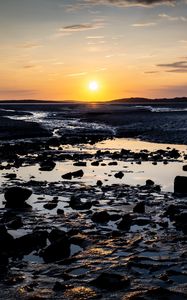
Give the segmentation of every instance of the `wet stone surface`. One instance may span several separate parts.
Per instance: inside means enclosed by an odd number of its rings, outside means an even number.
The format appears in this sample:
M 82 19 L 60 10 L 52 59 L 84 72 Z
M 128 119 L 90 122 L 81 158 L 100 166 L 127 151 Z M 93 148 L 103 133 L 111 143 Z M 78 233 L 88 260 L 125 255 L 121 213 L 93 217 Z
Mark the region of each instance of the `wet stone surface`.
M 143 178 L 143 184 L 135 185 L 133 181 L 129 186 L 123 182 L 131 171 L 130 165 L 139 167 L 147 163 L 149 167 L 159 167 L 167 168 L 167 163 L 179 164 L 182 173 L 182 166 L 186 164 L 187 154 L 174 149 L 150 151 L 143 150 L 138 152 L 122 149 L 115 151 L 78 152 L 64 151 L 53 147 L 61 147 L 61 141 L 54 139 L 48 142 L 6 145 L 0 147 L 1 157 L 0 216 L 0 299 L 68 299 L 72 300 L 101 299 L 141 300 L 146 299 L 187 299 L 187 255 L 186 251 L 187 215 L 187 198 L 183 181 L 174 193 L 164 191 L 161 186 L 139 171 L 138 176 Z M 102 168 L 106 168 L 103 177 L 99 177 L 97 172 L 101 172 Z
M 166 299 L 186 299 L 186 288 L 185 284 L 187 279 L 186 248 L 186 218 L 178 217 L 187 210 L 186 197 L 178 197 L 169 193 L 155 192 L 154 185 L 148 185 L 132 187 L 125 185 L 115 185 L 102 187 L 81 185 L 74 183 L 65 184 L 60 186 L 54 183 L 45 187 L 45 193 L 39 182 L 37 186 L 32 186 L 33 194 L 27 201 L 33 210 L 26 210 L 5 208 L 3 203 L 0 212 L 1 232 L 4 248 L 1 247 L 0 259 L 1 289 L 0 296 L 4 299 L 51 299 L 160 299 L 162 292 Z M 72 207 L 71 202 L 76 195 L 82 203 L 92 203 L 91 208 L 79 209 Z M 20 228 L 12 229 L 9 224 L 20 217 L 23 223 Z M 53 202 L 55 195 L 56 207 L 50 210 L 44 205 Z M 65 214 L 57 214 L 57 209 L 63 209 Z M 4 201 L 3 193 L 0 198 Z M 123 226 L 118 225 L 123 222 Z

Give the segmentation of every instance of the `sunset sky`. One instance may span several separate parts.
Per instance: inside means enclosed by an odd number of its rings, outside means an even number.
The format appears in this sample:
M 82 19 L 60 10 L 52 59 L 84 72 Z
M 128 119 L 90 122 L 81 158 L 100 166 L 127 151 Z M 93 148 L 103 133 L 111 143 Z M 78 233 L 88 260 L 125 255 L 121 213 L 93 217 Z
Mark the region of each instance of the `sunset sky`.
M 150 0 L 74 0 L 0 0 L 0 35 L 1 39 L 0 50 L 0 99 L 35 99 L 80 100 L 104 100 L 128 97 L 166 97 L 187 96 L 187 1 L 183 0 L 172 1 Z

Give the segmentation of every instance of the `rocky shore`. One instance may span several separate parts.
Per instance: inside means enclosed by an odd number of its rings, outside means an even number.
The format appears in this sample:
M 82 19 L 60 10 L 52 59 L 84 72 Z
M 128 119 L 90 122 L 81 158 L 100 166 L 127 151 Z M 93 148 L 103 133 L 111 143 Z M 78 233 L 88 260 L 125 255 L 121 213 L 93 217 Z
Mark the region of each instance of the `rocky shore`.
M 136 185 L 132 184 L 128 185 L 121 182 L 126 175 L 125 170 L 118 167 L 122 162 L 139 165 L 147 163 L 154 166 L 180 162 L 185 174 L 187 169 L 187 153 L 171 148 L 148 151 L 147 149 L 134 151 L 123 148 L 115 151 L 106 150 L 86 151 L 81 148 L 88 143 L 93 145 L 97 142 L 112 136 L 112 131 L 81 130 L 79 134 L 71 129 L 71 136 L 68 127 L 59 129 L 56 136 L 51 128 L 34 122 L 26 122 L 22 120 L 11 120 L 6 132 L 0 131 L 5 135 L 12 132 L 16 122 L 27 123 L 28 127 L 35 128 L 32 139 L 16 139 L 2 140 L 0 147 L 0 172 L 1 176 L 0 195 L 0 299 L 23 299 L 27 300 L 54 299 L 83 300 L 92 299 L 115 300 L 156 300 L 160 299 L 183 300 L 187 298 L 187 255 L 186 251 L 187 215 L 187 175 L 180 175 L 176 174 L 173 184 L 174 192 L 164 192 L 161 187 L 150 178 L 146 178 L 143 184 Z M 118 180 L 117 184 L 110 184 L 98 177 L 91 185 L 83 181 L 88 168 L 106 168 L 106 163 L 109 169 L 106 177 Z M 52 180 L 52 175 L 59 162 L 61 163 L 60 180 L 56 181 Z M 41 175 L 46 173 L 48 180 L 36 180 L 34 170 L 36 166 Z M 68 144 L 77 145 L 77 151 L 64 150 Z M 24 172 L 26 167 L 31 167 L 28 181 Z M 65 165 L 71 163 L 72 169 L 66 172 Z M 142 120 L 146 127 L 151 119 Z M 81 117 L 86 121 L 88 111 Z M 20 170 L 23 174 L 22 178 L 18 175 Z M 60 118 L 55 112 L 54 119 Z M 136 128 L 141 130 L 141 123 Z M 179 123 L 183 120 L 182 114 Z M 26 136 L 28 131 L 23 131 Z M 102 114 L 97 118 L 103 118 Z

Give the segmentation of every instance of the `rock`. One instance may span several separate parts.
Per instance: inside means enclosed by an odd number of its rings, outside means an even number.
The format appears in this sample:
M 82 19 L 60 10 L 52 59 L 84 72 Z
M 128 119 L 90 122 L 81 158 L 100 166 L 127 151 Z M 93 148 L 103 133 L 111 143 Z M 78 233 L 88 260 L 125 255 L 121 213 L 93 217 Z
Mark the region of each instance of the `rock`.
M 75 166 L 86 167 L 87 163 L 82 161 L 78 161 L 80 162 L 75 162 L 73 165 Z
M 119 171 L 121 172 L 116 173 L 114 176 L 117 178 L 122 179 L 124 175 L 123 172 Z
M 92 207 L 92 203 L 90 201 L 86 202 L 82 202 L 79 196 L 75 196 L 73 195 L 70 200 L 70 203 L 69 204 L 72 209 L 81 210 L 90 209 Z
M 98 161 L 91 162 L 91 165 L 94 166 L 99 166 L 100 161 L 99 163 L 99 161 Z
M 145 202 L 143 201 L 138 203 L 134 206 L 133 211 L 135 213 L 145 213 Z
M 41 255 L 45 262 L 47 263 L 54 262 L 60 260 L 61 260 L 70 256 L 70 243 L 67 237 L 65 235 L 64 237 L 54 242 L 42 251 Z
M 137 218 L 133 220 L 133 224 L 140 226 L 145 226 L 151 223 L 151 220 L 148 218 Z
M 49 202 L 43 205 L 44 208 L 50 210 L 51 210 L 57 207 L 58 204 L 55 202 L 51 202 L 53 201 Z
M 153 181 L 149 179 L 147 180 L 146 181 L 146 185 L 147 187 L 151 187 L 154 186 L 154 181 Z
M 7 254 L 5 253 L 1 253 L 0 251 L 0 274 L 1 274 L 9 263 L 9 259 Z
M 187 171 L 187 165 L 184 165 L 183 167 L 183 171 Z
M 17 175 L 15 173 L 11 173 L 6 175 L 3 177 L 10 179 L 10 180 L 15 179 L 16 179 Z
M 132 224 L 132 218 L 129 214 L 125 214 L 122 218 L 122 219 L 118 225 L 118 227 L 117 225 L 118 229 L 123 230 L 127 230 L 127 232 L 130 228 Z
M 179 208 L 175 205 L 172 204 L 170 205 L 169 206 L 164 214 L 164 216 L 169 216 L 169 217 L 171 221 L 174 220 L 175 216 L 176 215 L 180 213 L 180 212 Z
M 130 280 L 128 277 L 113 273 L 102 273 L 95 279 L 90 282 L 91 284 L 92 285 L 102 289 L 113 290 L 117 290 L 121 289 L 126 288 L 130 285 Z
M 84 174 L 83 170 L 77 170 L 79 171 L 72 172 L 72 176 L 76 178 L 77 177 L 82 177 Z
M 64 210 L 62 209 L 57 209 L 57 214 L 60 215 L 64 215 Z
M 9 229 L 16 230 L 22 227 L 23 225 L 22 218 L 19 216 L 15 216 L 15 218 L 11 221 L 6 224 L 6 225 Z
M 57 292 L 60 291 L 65 291 L 66 289 L 66 285 L 63 283 L 56 281 L 58 282 L 55 282 L 53 289 L 53 291 Z
M 15 244 L 14 255 L 17 256 L 23 256 L 23 255 L 31 253 L 32 251 L 40 249 L 46 246 L 47 236 L 48 238 L 48 232 L 46 231 L 36 231 L 30 234 L 27 234 L 16 239 L 15 240 Z
M 60 240 L 64 238 L 67 238 L 67 236 L 66 232 L 57 228 L 54 229 L 49 233 L 48 238 L 51 243 L 58 242 L 56 241 Z
M 72 173 L 70 172 L 68 173 L 67 173 L 63 175 L 62 176 L 63 179 L 70 180 L 72 179 Z
M 98 180 L 96 184 L 98 187 L 101 187 L 103 184 L 101 180 Z
M 78 177 L 82 177 L 84 174 L 83 170 L 77 170 L 79 171 L 71 172 L 67 173 L 63 175 L 62 176 L 63 179 L 71 180 L 73 178 L 71 177 L 77 178 Z
M 31 190 L 25 188 L 19 187 L 11 187 L 6 190 L 4 195 L 6 202 L 6 207 L 9 208 L 21 208 L 25 206 L 25 201 L 31 196 L 32 192 Z
M 187 193 L 187 177 L 185 176 L 176 176 L 174 182 L 174 193 L 177 194 L 186 195 Z
M 47 159 L 49 160 L 44 160 L 40 165 L 40 166 L 39 170 L 42 171 L 51 171 L 55 168 L 56 164 L 53 160 Z
M 9 255 L 14 249 L 14 239 L 7 231 L 5 226 L 4 225 L 0 225 L 0 253 L 4 253 Z
M 119 164 L 115 161 L 111 162 L 108 163 L 109 166 L 114 166 Z
M 107 211 L 102 211 L 98 212 L 95 212 L 92 216 L 91 218 L 93 222 L 100 223 L 106 223 L 110 221 L 110 216 Z

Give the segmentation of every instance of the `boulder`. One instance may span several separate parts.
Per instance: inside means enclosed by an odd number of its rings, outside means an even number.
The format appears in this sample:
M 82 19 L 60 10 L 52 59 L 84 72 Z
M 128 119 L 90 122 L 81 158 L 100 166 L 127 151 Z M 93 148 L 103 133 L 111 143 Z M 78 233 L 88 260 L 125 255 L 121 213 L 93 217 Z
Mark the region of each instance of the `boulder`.
M 70 203 L 69 204 L 72 209 L 81 210 L 90 209 L 92 207 L 92 203 L 89 201 L 86 202 L 82 202 L 79 196 L 75 196 L 73 195 L 70 200 Z
M 174 193 L 176 194 L 187 195 L 187 177 L 185 176 L 176 176 L 174 182 Z
M 152 179 L 147 179 L 149 180 L 146 180 L 146 185 L 147 187 L 151 187 L 154 186 L 154 181 L 150 180 Z
M 25 201 L 32 195 L 32 191 L 28 189 L 20 187 L 14 186 L 16 187 L 11 187 L 6 190 L 4 195 L 6 202 L 6 207 L 9 208 L 20 208 L 25 206 Z
M 42 251 L 41 255 L 45 262 L 48 263 L 57 261 L 61 260 L 70 256 L 70 243 L 67 237 L 65 236 L 61 238 L 52 243 Z
M 44 205 L 43 207 L 48 210 L 51 210 L 57 207 L 58 203 L 54 202 L 50 201 L 52 202 L 49 202 L 45 204 Z
M 146 202 L 142 201 L 138 203 L 134 206 L 133 211 L 135 213 L 145 213 L 145 203 Z
M 44 160 L 41 164 L 40 162 L 40 166 L 39 170 L 42 171 L 51 171 L 55 168 L 56 164 L 53 160 L 47 159 L 49 160 Z
M 84 174 L 83 170 L 78 170 L 78 171 L 66 173 L 67 174 L 62 175 L 62 178 L 67 180 L 71 180 L 73 178 L 71 177 L 77 178 L 78 177 L 82 177 Z
M 131 216 L 129 214 L 125 214 L 122 218 L 122 219 L 119 223 L 117 227 L 119 228 L 117 229 L 123 230 L 127 230 L 127 232 L 130 228 L 132 224 L 132 220 L 133 220 Z
M 92 285 L 102 289 L 113 290 L 117 290 L 121 289 L 126 288 L 130 285 L 130 280 L 128 277 L 120 275 L 121 274 L 111 273 L 101 273 L 98 277 L 90 282 L 91 284 Z
M 122 179 L 124 175 L 123 172 L 119 171 L 121 172 L 116 173 L 114 176 L 119 179 Z
M 92 216 L 91 218 L 93 222 L 100 223 L 106 223 L 110 221 L 110 216 L 107 211 L 102 211 L 98 212 L 95 212 Z
M 8 233 L 6 227 L 4 225 L 0 225 L 0 253 L 4 253 L 9 255 L 14 248 L 14 240 L 13 236 Z
M 17 256 L 23 256 L 23 255 L 31 253 L 32 251 L 40 249 L 46 246 L 47 239 L 48 235 L 48 232 L 46 231 L 36 231 L 30 234 L 27 234 L 16 239 L 15 238 L 15 242 L 14 255 Z

